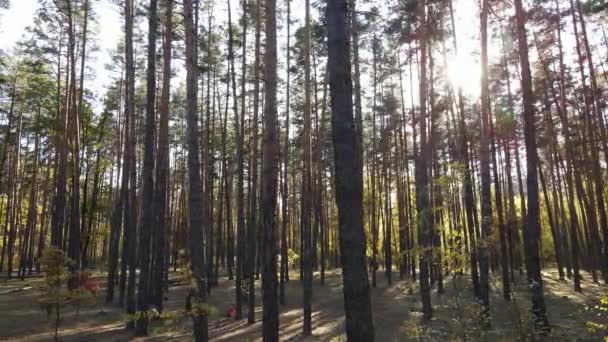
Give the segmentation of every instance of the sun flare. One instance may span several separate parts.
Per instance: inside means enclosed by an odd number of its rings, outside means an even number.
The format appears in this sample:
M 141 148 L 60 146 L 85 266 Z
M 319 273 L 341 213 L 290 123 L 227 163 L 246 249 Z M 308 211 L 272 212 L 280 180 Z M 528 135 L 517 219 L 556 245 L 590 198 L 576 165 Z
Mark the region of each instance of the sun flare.
M 466 96 L 471 97 L 480 97 L 480 80 L 481 74 L 480 65 L 474 57 L 458 55 L 459 56 L 452 57 L 448 62 L 447 76 L 449 81 L 454 88 L 461 89 Z

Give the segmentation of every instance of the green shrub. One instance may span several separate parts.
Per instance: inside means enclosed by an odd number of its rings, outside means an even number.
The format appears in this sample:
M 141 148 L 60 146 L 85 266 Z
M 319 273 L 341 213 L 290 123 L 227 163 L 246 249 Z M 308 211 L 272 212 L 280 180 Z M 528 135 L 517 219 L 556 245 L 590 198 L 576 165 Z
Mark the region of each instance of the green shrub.
M 37 301 L 40 306 L 47 314 L 47 318 L 50 319 L 53 312 L 54 339 L 58 341 L 58 330 L 61 319 L 62 309 L 68 306 L 74 307 L 78 316 L 80 308 L 83 304 L 91 301 L 94 297 L 94 292 L 84 286 L 80 286 L 81 282 L 77 282 L 79 286 L 74 289 L 69 289 L 68 282 L 74 276 L 69 272 L 69 267 L 73 262 L 65 254 L 62 250 L 54 247 L 48 247 L 44 251 L 40 261 L 41 266 L 44 276 L 44 283 L 40 288 L 37 297 Z M 90 279 L 87 275 L 86 279 Z
M 604 295 L 600 300 L 599 303 L 591 307 L 587 307 L 587 310 L 594 313 L 595 319 L 591 321 L 586 322 L 587 331 L 592 334 L 604 334 L 604 341 L 608 342 L 608 295 Z

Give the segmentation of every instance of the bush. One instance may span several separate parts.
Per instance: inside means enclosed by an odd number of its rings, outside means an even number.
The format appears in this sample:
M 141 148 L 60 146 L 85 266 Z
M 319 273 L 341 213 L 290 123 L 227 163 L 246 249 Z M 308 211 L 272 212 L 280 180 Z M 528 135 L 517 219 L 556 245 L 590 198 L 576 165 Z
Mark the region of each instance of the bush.
M 300 258 L 298 254 L 292 249 L 288 249 L 288 269 L 294 268 L 298 263 Z
M 586 309 L 594 313 L 595 319 L 591 321 L 586 321 L 586 326 L 589 333 L 594 334 L 601 334 L 605 336 L 604 341 L 608 342 L 608 295 L 601 298 L 599 303 L 591 307 L 587 307 Z
M 44 283 L 39 290 L 37 301 L 42 309 L 47 313 L 47 318 L 50 319 L 54 311 L 55 315 L 53 319 L 54 333 L 54 339 L 58 341 L 58 330 L 61 319 L 61 309 L 67 306 L 71 306 L 75 307 L 77 316 L 81 305 L 94 299 L 94 293 L 91 289 L 96 289 L 95 282 L 91 279 L 90 274 L 84 273 L 80 275 L 77 288 L 73 289 L 69 289 L 68 282 L 72 277 L 68 267 L 74 263 L 65 254 L 62 250 L 54 247 L 49 247 L 44 250 L 40 262 L 44 276 Z

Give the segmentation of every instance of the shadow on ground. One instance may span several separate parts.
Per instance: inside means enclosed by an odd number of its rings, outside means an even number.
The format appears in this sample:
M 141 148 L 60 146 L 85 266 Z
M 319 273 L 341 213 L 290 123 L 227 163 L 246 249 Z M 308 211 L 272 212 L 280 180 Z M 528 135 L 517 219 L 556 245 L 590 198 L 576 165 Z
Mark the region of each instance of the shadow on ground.
M 524 279 L 520 276 L 514 287 L 514 299 L 508 302 L 503 299 L 500 279 L 496 276 L 491 287 L 491 301 L 490 324 L 487 329 L 479 329 L 479 306 L 474 299 L 468 276 L 446 277 L 444 294 L 438 294 L 435 287 L 432 292 L 435 319 L 422 323 L 417 283 L 408 278 L 400 281 L 398 273 L 393 274 L 393 282 L 389 287 L 384 276 L 378 273 L 377 287 L 372 289 L 372 302 L 376 341 L 513 341 L 526 338 L 530 305 Z M 325 285 L 321 286 L 316 273 L 313 289 L 313 336 L 302 337 L 301 287 L 295 273 L 286 287 L 287 304 L 280 307 L 280 335 L 282 341 L 345 341 L 341 273 L 336 270 L 327 273 Z M 97 294 L 97 302 L 82 308 L 77 317 L 71 309 L 65 309 L 58 335 L 62 341 L 191 341 L 191 323 L 187 320 L 167 322 L 153 322 L 151 337 L 134 339 L 131 332 L 125 330 L 123 310 L 117 305 L 102 303 L 105 295 L 103 287 Z M 601 335 L 590 335 L 585 326 L 586 322 L 596 318 L 595 314 L 584 309 L 586 305 L 595 305 L 601 296 L 608 293 L 606 286 L 595 284 L 585 279 L 582 293 L 573 292 L 571 282 L 559 281 L 556 270 L 543 271 L 547 311 L 552 327 L 551 334 L 543 339 L 549 341 L 599 341 Z M 51 324 L 36 303 L 36 289 L 42 279 L 34 278 L 0 282 L 0 340 L 23 341 L 47 341 L 53 338 Z M 247 324 L 247 304 L 243 306 L 243 320 L 235 320 L 221 316 L 234 301 L 234 281 L 222 278 L 218 287 L 213 288 L 209 301 L 220 313 L 209 321 L 210 340 L 215 341 L 261 341 L 261 321 L 262 311 L 258 280 L 256 290 L 255 324 Z M 186 289 L 175 274 L 165 307 L 169 310 L 179 310 L 184 307 Z M 100 279 L 105 279 L 103 274 L 99 274 Z M 31 287 L 26 290 L 10 291 Z

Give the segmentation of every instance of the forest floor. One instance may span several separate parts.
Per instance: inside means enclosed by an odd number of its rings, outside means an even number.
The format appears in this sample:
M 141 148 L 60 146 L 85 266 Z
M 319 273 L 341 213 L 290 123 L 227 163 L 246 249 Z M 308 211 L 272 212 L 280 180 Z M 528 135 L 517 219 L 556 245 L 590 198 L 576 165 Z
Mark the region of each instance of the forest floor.
M 514 289 L 514 300 L 507 302 L 503 299 L 499 278 L 495 276 L 491 289 L 491 325 L 481 330 L 479 322 L 479 305 L 474 303 L 469 278 L 454 279 L 450 276 L 445 282 L 445 294 L 439 295 L 433 288 L 432 297 L 435 317 L 429 322 L 422 323 L 417 282 L 412 282 L 410 277 L 400 281 L 398 273 L 393 273 L 393 283 L 388 287 L 384 272 L 378 271 L 377 287 L 372 289 L 372 303 L 376 341 L 509 341 L 526 340 L 530 304 L 522 275 Z M 139 340 L 162 341 L 191 341 L 191 324 L 188 319 L 153 321 L 151 337 L 134 339 L 131 332 L 125 331 L 125 316 L 120 306 L 104 304 L 105 292 L 103 287 L 97 294 L 95 303 L 83 306 L 77 316 L 73 308 L 63 309 L 59 335 L 61 341 L 122 341 Z M 286 287 L 287 304 L 280 307 L 280 335 L 282 341 L 345 341 L 342 284 L 340 271 L 327 272 L 325 285 L 321 287 L 317 272 L 314 279 L 313 292 L 312 337 L 305 338 L 301 335 L 302 319 L 302 295 L 296 271 Z M 601 341 L 606 332 L 591 334 L 586 327 L 586 322 L 600 320 L 598 314 L 585 308 L 598 304 L 601 296 L 608 294 L 608 287 L 590 282 L 590 276 L 584 273 L 583 293 L 573 292 L 571 282 L 559 282 L 556 270 L 543 270 L 547 311 L 552 328 L 550 335 L 540 340 L 553 341 Z M 31 277 L 23 281 L 0 279 L 0 340 L 21 341 L 47 341 L 53 339 L 53 328 L 45 313 L 37 303 L 37 289 L 43 280 L 39 277 Z M 244 319 L 237 321 L 224 317 L 227 308 L 234 303 L 234 282 L 221 277 L 219 286 L 212 289 L 209 301 L 219 312 L 210 318 L 209 327 L 211 341 L 261 341 L 261 307 L 258 281 L 256 291 L 256 323 L 247 325 L 247 305 L 243 307 Z M 184 307 L 186 288 L 178 274 L 171 274 L 172 282 L 165 306 L 166 310 L 179 310 Z M 105 278 L 103 274 L 98 273 L 101 283 Z

